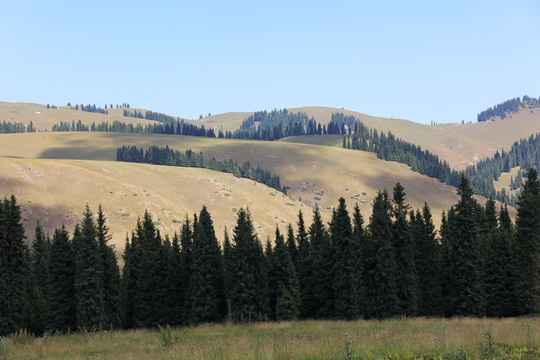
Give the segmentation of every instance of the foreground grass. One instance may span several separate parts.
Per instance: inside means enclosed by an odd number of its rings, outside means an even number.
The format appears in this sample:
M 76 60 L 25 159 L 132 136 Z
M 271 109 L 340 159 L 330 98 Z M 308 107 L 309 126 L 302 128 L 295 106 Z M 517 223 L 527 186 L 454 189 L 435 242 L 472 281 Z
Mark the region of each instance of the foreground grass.
M 192 328 L 151 330 L 111 331 L 72 334 L 60 336 L 47 336 L 37 339 L 20 336 L 0 340 L 0 358 L 13 359 L 86 359 L 90 358 L 111 359 L 477 359 L 493 358 L 502 359 L 540 359 L 540 318 L 484 319 L 434 319 L 416 318 L 374 321 L 339 322 L 335 321 L 318 321 L 267 323 L 236 325 L 204 325 Z

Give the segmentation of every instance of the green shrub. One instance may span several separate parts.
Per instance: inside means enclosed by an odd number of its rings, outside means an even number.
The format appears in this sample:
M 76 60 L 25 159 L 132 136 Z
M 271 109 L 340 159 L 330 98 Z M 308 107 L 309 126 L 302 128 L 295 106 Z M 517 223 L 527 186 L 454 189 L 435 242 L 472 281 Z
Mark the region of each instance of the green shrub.
M 184 335 L 184 329 L 181 329 L 179 334 L 174 332 L 169 325 L 165 327 L 158 325 L 158 331 L 156 334 L 156 336 L 160 341 L 163 347 L 167 348 L 180 343 L 181 340 Z

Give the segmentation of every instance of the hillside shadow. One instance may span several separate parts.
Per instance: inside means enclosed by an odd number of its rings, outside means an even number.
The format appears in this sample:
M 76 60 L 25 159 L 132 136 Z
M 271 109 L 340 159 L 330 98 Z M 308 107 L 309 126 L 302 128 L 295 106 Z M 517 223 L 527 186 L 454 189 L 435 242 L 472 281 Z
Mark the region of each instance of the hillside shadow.
M 110 147 L 104 147 L 103 144 L 96 145 L 96 142 L 89 139 L 84 139 L 79 138 L 75 139 L 63 139 L 64 146 L 52 147 L 43 150 L 38 156 L 38 158 L 45 159 L 73 159 L 107 161 L 114 160 L 116 157 L 116 148 Z

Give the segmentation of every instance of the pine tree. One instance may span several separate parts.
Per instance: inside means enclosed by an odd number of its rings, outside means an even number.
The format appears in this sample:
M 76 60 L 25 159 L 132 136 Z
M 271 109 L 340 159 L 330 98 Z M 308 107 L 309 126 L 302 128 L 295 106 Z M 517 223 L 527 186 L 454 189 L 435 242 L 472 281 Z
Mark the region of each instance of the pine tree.
M 136 308 L 135 315 L 135 321 L 138 326 L 146 327 L 157 326 L 159 323 L 163 299 L 162 295 L 163 287 L 162 275 L 160 270 L 162 245 L 161 238 L 155 228 L 151 215 L 146 210 L 142 222 L 139 220 L 137 224 L 136 234 L 139 260 L 140 262 L 135 303 Z
M 137 326 L 137 305 L 136 305 L 140 267 L 140 253 L 138 248 L 137 237 L 133 232 L 130 240 L 126 234 L 126 242 L 123 256 L 124 266 L 122 273 L 121 286 L 122 322 L 124 328 L 133 328 Z
M 186 305 L 187 294 L 189 285 L 189 281 L 191 272 L 193 233 L 191 225 L 187 215 L 182 226 L 180 237 L 180 275 L 179 302 L 181 302 L 177 305 L 181 307 L 181 320 L 182 324 L 188 324 L 188 318 L 187 318 L 189 309 Z
M 313 275 L 313 265 L 312 261 L 313 257 L 312 249 L 309 240 L 309 235 L 306 230 L 302 211 L 300 210 L 298 215 L 297 232 L 296 241 L 298 245 L 298 265 L 296 269 L 299 281 L 300 297 L 300 318 L 306 319 L 315 317 L 316 309 L 312 308 L 315 301 L 314 289 L 310 285 Z
M 373 210 L 368 228 L 369 232 L 361 252 L 364 256 L 367 286 L 368 301 L 367 316 L 374 318 L 384 318 L 397 314 L 399 301 L 396 290 L 396 258 L 393 240 L 392 221 L 391 216 L 392 206 L 389 200 L 387 190 L 378 193 L 374 201 Z
M 481 264 L 478 258 L 478 225 L 475 219 L 475 215 L 476 201 L 473 197 L 473 191 L 469 184 L 468 179 L 462 174 L 461 182 L 458 188 L 457 192 L 460 199 L 455 207 L 455 214 L 452 240 L 450 244 L 450 255 L 448 289 L 450 311 L 453 315 L 464 316 L 481 316 L 484 314 L 483 303 L 483 296 L 481 284 L 480 269 Z M 448 222 L 452 221 L 449 217 Z
M 24 230 L 21 224 L 21 215 L 20 208 L 17 204 L 15 197 L 11 196 L 10 200 L 6 199 L 0 203 L 0 308 L 0 335 L 6 335 L 18 330 L 26 327 L 25 319 L 28 317 L 28 309 L 29 301 L 27 293 L 27 288 L 30 272 L 29 255 L 29 251 L 24 239 L 25 239 Z
M 393 215 L 394 219 L 393 226 L 393 239 L 396 252 L 396 290 L 399 302 L 399 313 L 408 316 L 416 316 L 418 301 L 417 297 L 418 293 L 418 282 L 414 260 L 414 250 L 415 246 L 407 219 L 408 211 L 410 206 L 404 202 L 406 194 L 402 185 L 398 181 L 393 190 Z
M 102 278 L 104 294 L 104 305 L 106 321 L 102 326 L 109 327 L 118 327 L 121 325 L 120 312 L 120 284 L 121 280 L 115 252 L 113 246 L 107 244 L 111 238 L 108 227 L 106 225 L 106 219 L 100 204 L 98 211 L 98 216 L 96 224 L 97 238 L 101 255 L 101 259 L 103 266 L 103 278 Z
M 75 330 L 77 326 L 76 315 L 75 269 L 76 271 L 75 255 L 73 251 L 72 245 L 69 240 L 69 234 L 63 225 L 62 227 L 55 230 L 51 245 L 50 256 L 50 266 L 49 270 L 50 276 L 50 299 L 51 329 L 61 331 Z
M 436 238 L 435 228 L 433 224 L 431 210 L 426 202 L 421 212 L 417 210 L 416 215 L 411 217 L 411 225 L 414 229 L 416 249 L 415 256 L 415 265 L 419 281 L 418 304 L 418 315 L 425 316 L 438 316 L 442 315 L 441 303 L 442 299 L 442 291 L 440 282 L 441 272 L 440 246 Z
M 106 317 L 104 305 L 103 272 L 103 264 L 98 242 L 97 237 L 96 225 L 92 217 L 92 214 L 88 206 L 83 214 L 83 220 L 80 231 L 80 237 L 77 241 L 78 246 L 75 255 L 76 262 L 75 281 L 75 286 L 77 302 L 77 324 L 79 328 L 88 329 L 94 329 L 103 326 L 108 320 Z
M 221 255 L 221 250 L 217 241 L 212 221 L 209 213 L 206 207 L 203 207 L 200 213 L 194 233 L 191 272 L 187 299 L 189 306 L 189 319 L 190 323 L 195 324 L 210 322 L 218 322 L 224 319 L 226 307 L 224 284 L 223 267 Z
M 287 320 L 295 320 L 298 316 L 299 296 L 298 279 L 287 247 L 283 237 L 280 233 L 278 227 L 276 227 L 276 235 L 275 244 L 271 258 L 270 286 L 271 288 L 270 293 L 271 295 L 270 300 L 271 314 L 274 319 L 278 321 Z
M 310 308 L 315 310 L 314 318 L 329 318 L 332 314 L 333 292 L 331 281 L 333 281 L 331 267 L 331 250 L 329 236 L 322 220 L 318 207 L 315 207 L 313 214 L 313 221 L 310 227 L 309 234 L 312 258 L 313 276 L 306 286 L 313 289 L 314 301 L 312 304 L 305 304 Z
M 31 249 L 32 281 L 31 290 L 32 306 L 31 323 L 28 330 L 37 335 L 41 335 L 45 330 L 50 329 L 50 308 L 51 303 L 50 292 L 50 275 L 49 271 L 50 265 L 50 242 L 44 233 L 38 220 L 35 230 L 34 238 Z
M 518 199 L 518 210 L 516 220 L 517 254 L 516 269 L 519 276 L 516 285 L 516 293 L 518 302 L 517 307 L 522 315 L 536 312 L 539 308 L 540 260 L 540 183 L 537 172 L 534 168 L 530 168 L 527 178 L 522 191 Z
M 230 285 L 229 292 L 231 302 L 232 314 L 235 320 L 245 321 L 250 320 L 262 319 L 264 301 L 262 297 L 263 279 L 263 271 L 260 260 L 262 253 L 262 247 L 256 235 L 249 211 L 240 208 L 237 215 L 237 222 L 233 232 L 234 234 L 232 247 L 230 250 L 230 258 L 226 268 L 230 276 L 229 285 Z
M 361 313 L 360 295 L 362 276 L 357 265 L 361 259 L 357 258 L 359 254 L 358 243 L 353 240 L 353 236 L 351 222 L 346 206 L 344 198 L 340 198 L 338 208 L 334 211 L 330 227 L 330 237 L 333 250 L 333 274 L 334 278 L 332 282 L 334 295 L 333 317 L 351 320 L 359 317 Z

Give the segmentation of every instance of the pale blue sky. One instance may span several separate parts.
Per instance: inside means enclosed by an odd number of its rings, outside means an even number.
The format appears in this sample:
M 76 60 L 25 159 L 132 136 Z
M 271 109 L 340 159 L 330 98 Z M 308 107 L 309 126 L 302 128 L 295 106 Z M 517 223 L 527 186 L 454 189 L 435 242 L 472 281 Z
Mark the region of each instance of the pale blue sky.
M 350 109 L 377 116 L 403 118 L 425 123 L 475 121 L 477 113 L 492 105 L 519 95 L 540 96 L 540 3 L 536 1 L 267 1 L 196 1 L 190 2 L 138 1 L 46 1 L 0 0 L 0 101 L 20 101 L 64 105 L 68 102 L 97 104 L 129 102 L 133 106 L 190 118 L 203 114 L 317 105 Z

